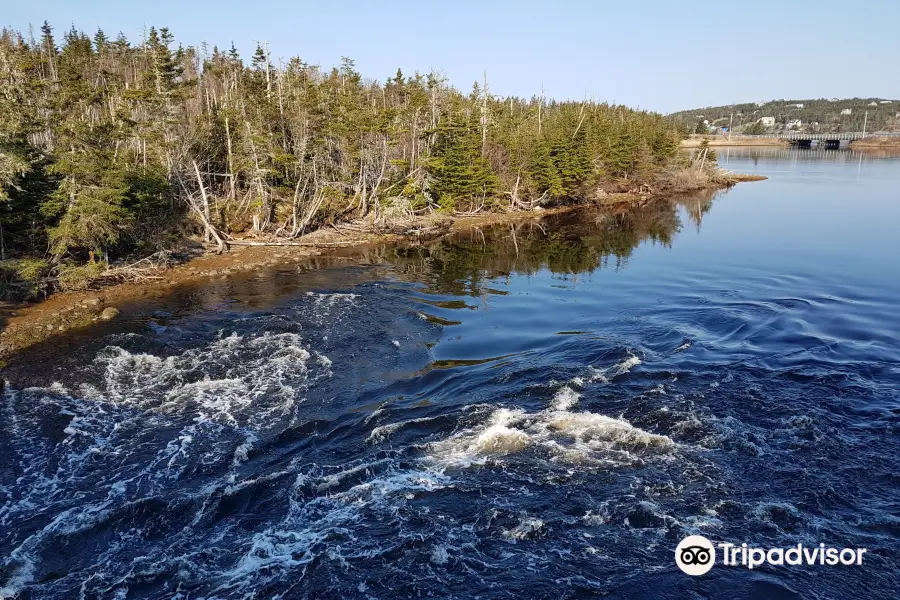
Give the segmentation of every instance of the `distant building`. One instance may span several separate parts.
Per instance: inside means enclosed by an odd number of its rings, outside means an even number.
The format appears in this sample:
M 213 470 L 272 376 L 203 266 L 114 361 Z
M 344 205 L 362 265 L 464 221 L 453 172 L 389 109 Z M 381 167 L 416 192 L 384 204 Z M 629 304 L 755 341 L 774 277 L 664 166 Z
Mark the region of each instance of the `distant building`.
M 804 108 L 804 104 L 802 103 L 798 103 L 789 105 L 791 107 L 797 108 L 801 109 Z
M 791 120 L 786 123 L 786 127 L 789 129 L 796 128 L 800 128 L 802 124 L 801 120 L 799 119 L 794 119 L 796 120 Z
M 893 102 L 889 100 L 882 100 L 878 103 L 883 104 L 890 104 Z
M 768 117 L 764 117 L 760 118 L 757 122 L 766 127 L 773 127 L 775 124 L 775 118 L 770 116 Z
M 840 114 L 843 115 L 851 115 L 852 113 L 852 109 L 848 108 L 844 108 L 846 109 L 842 109 Z
M 868 106 L 878 106 L 878 103 L 875 101 L 868 103 Z

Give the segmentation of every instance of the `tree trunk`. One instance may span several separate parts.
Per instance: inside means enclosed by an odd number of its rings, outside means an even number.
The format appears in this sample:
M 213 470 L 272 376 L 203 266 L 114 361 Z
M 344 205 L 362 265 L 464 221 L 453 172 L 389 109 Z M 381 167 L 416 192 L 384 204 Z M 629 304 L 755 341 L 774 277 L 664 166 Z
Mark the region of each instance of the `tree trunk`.
M 233 156 L 232 145 L 229 121 L 229 119 L 226 115 L 225 121 L 227 148 L 227 156 L 230 185 L 228 200 L 234 200 L 235 196 L 235 177 L 233 167 Z
M 201 219 L 206 229 L 206 240 L 208 240 L 210 235 L 217 242 L 217 253 L 221 254 L 227 249 L 227 245 L 209 221 L 209 205 L 207 193 L 196 161 L 192 162 L 200 190 L 203 203 L 203 208 L 202 210 L 194 205 L 193 201 L 190 201 L 192 207 Z

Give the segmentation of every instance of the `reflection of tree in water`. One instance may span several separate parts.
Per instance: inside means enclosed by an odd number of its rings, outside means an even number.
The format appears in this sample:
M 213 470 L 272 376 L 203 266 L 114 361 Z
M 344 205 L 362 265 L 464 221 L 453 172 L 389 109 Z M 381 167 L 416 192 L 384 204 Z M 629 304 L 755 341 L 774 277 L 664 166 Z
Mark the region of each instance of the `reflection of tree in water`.
M 713 197 L 711 193 L 677 199 L 656 201 L 640 206 L 589 208 L 543 218 L 539 221 L 500 225 L 484 229 L 462 232 L 432 245 L 399 247 L 389 251 L 386 258 L 397 266 L 399 271 L 431 283 L 429 292 L 459 295 L 481 295 L 489 279 L 514 273 L 531 275 L 544 268 L 556 274 L 590 273 L 612 265 L 617 269 L 624 266 L 636 247 L 646 241 L 669 246 L 682 225 L 677 206 L 683 206 L 698 227 L 703 217 L 711 208 Z
M 713 190 L 705 190 L 687 196 L 675 198 L 674 200 L 676 204 L 684 208 L 690 219 L 695 225 L 697 232 L 699 232 L 702 222 L 704 216 L 711 210 L 714 198 L 721 192 Z

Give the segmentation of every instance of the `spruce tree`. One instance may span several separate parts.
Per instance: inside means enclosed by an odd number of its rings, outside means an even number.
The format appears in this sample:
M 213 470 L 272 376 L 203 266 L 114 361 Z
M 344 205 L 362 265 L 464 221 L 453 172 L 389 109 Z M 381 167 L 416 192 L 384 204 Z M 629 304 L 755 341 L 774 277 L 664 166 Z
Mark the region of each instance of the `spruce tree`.
M 431 159 L 428 163 L 429 172 L 434 180 L 431 186 L 432 194 L 438 205 L 447 210 L 452 210 L 457 207 L 459 201 L 468 201 L 471 205 L 476 199 L 490 196 L 497 186 L 497 179 L 490 166 L 481 154 L 481 136 L 478 128 L 472 121 L 471 116 L 451 114 L 447 116 L 437 130 L 436 140 Z

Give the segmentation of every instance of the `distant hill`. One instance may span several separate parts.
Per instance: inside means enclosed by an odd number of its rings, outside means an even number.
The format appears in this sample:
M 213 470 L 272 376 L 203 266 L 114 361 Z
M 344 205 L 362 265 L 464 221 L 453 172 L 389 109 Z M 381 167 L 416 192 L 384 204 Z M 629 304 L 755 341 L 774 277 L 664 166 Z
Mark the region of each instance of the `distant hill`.
M 900 131 L 900 101 L 881 98 L 864 98 L 838 99 L 827 99 L 775 100 L 763 103 L 748 103 L 702 108 L 676 112 L 669 115 L 692 132 L 696 130 L 699 122 L 707 121 L 714 130 L 728 126 L 733 112 L 733 132 L 738 133 L 770 133 L 792 130 L 820 132 L 862 131 L 864 122 L 866 131 Z

